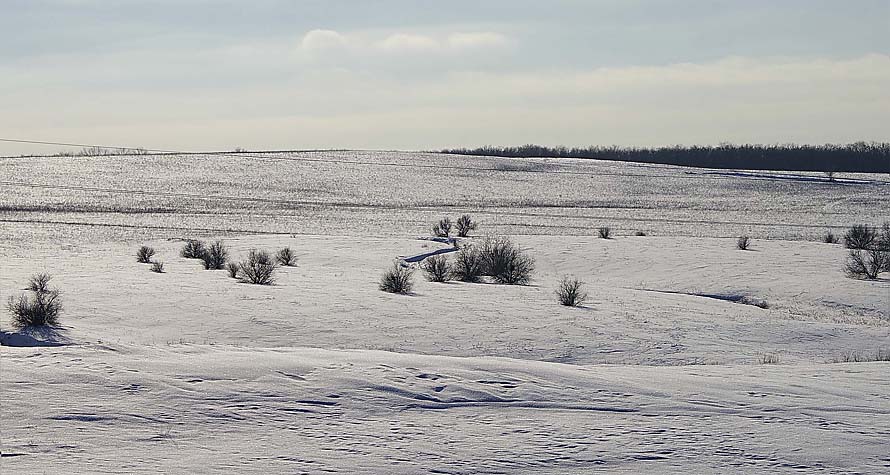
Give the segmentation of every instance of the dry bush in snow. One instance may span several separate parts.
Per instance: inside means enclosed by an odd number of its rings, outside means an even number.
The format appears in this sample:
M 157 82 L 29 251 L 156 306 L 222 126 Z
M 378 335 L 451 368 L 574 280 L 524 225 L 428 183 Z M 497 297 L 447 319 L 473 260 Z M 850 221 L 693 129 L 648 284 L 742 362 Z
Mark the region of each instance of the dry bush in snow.
M 556 293 L 559 303 L 564 306 L 577 307 L 582 305 L 587 300 L 588 296 L 587 292 L 585 291 L 583 282 L 577 279 L 566 276 L 560 282 L 557 288 Z
M 450 218 L 446 217 L 442 219 L 437 223 L 433 226 L 432 231 L 433 235 L 437 237 L 449 237 L 451 233 L 452 225 Z
M 216 270 L 223 269 L 228 258 L 228 250 L 222 241 L 216 241 L 208 247 L 205 250 L 202 256 L 200 257 L 206 270 Z
M 395 262 L 392 267 L 383 274 L 379 283 L 379 289 L 383 291 L 391 293 L 406 294 L 410 293 L 413 287 L 413 270 L 405 266 L 398 262 Z
M 742 250 L 746 250 L 749 248 L 751 241 L 750 237 L 746 236 L 742 236 L 737 239 L 736 245 L 737 249 Z
M 611 235 L 611 231 L 610 227 L 604 226 L 598 228 L 598 234 L 600 238 L 606 239 L 610 239 Z
M 46 273 L 39 273 L 34 275 L 30 278 L 29 283 L 27 289 L 34 292 L 46 292 L 49 290 L 48 286 L 49 282 L 52 278 L 50 274 Z
M 38 274 L 31 278 L 30 295 L 22 295 L 17 299 L 11 296 L 8 301 L 7 308 L 12 317 L 14 325 L 18 327 L 54 325 L 58 323 L 58 319 L 62 311 L 61 293 L 54 289 L 48 289 L 47 285 L 51 277 L 47 274 Z M 40 285 L 34 285 L 36 281 Z
M 487 238 L 482 247 L 481 251 L 483 263 L 483 274 L 492 277 L 497 283 L 506 284 L 524 285 L 529 283 L 535 267 L 534 260 L 523 251 L 508 238 L 504 237 Z
M 427 280 L 434 282 L 444 282 L 448 281 L 451 275 L 451 267 L 446 257 L 441 255 L 437 255 L 426 258 L 422 263 L 421 268 L 426 276 Z
M 848 276 L 853 278 L 873 280 L 877 279 L 880 273 L 890 271 L 890 252 L 875 247 L 873 248 L 864 250 L 856 249 L 851 249 L 845 265 L 845 271 Z
M 757 361 L 761 364 L 779 364 L 780 360 L 778 354 L 772 353 L 768 354 L 762 354 Z
M 234 262 L 230 262 L 226 264 L 226 269 L 230 278 L 238 278 L 239 271 L 240 269 L 240 265 Z
M 186 243 L 183 247 L 180 253 L 181 257 L 185 258 L 194 259 L 202 259 L 206 251 L 205 245 L 203 241 L 190 239 Z
M 164 273 L 164 266 L 163 262 L 159 261 L 153 261 L 150 269 L 152 272 L 159 273 Z
M 636 231 L 634 236 L 643 237 L 647 236 L 647 233 L 646 233 L 642 231 Z
M 476 245 L 465 245 L 456 254 L 452 267 L 452 274 L 455 279 L 465 282 L 478 282 L 484 272 L 484 260 L 482 254 Z
M 844 241 L 845 247 L 849 249 L 860 250 L 869 249 L 878 237 L 877 232 L 875 229 L 867 225 L 862 224 L 858 224 L 851 227 L 844 235 Z
M 142 263 L 150 263 L 151 259 L 154 255 L 155 251 L 152 247 L 146 246 L 141 246 L 138 250 L 136 255 L 137 259 L 137 262 Z
M 266 251 L 259 251 L 255 249 L 251 249 L 248 254 L 248 257 L 239 264 L 239 275 L 241 279 L 252 284 L 263 285 L 270 285 L 274 283 L 274 275 L 277 265 Z
M 296 266 L 297 258 L 289 247 L 285 247 L 278 251 L 276 255 L 277 262 L 283 266 Z
M 478 226 L 478 223 L 474 222 L 469 215 L 463 215 L 457 220 L 456 225 L 457 233 L 458 237 L 467 237 L 471 231 L 476 230 Z
M 839 238 L 831 231 L 829 229 L 823 236 L 822 241 L 825 243 L 832 244 L 836 244 L 839 242 Z
M 833 359 L 832 362 L 837 363 L 841 363 L 878 362 L 890 361 L 890 349 L 879 349 L 874 352 L 858 351 L 854 351 L 842 354 L 842 355 Z

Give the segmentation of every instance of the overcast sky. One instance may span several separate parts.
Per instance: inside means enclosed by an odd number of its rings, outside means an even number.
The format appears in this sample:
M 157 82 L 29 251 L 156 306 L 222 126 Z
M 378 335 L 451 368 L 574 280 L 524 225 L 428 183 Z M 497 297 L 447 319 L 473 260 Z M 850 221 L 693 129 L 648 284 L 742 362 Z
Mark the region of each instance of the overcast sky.
M 0 137 L 186 150 L 342 148 L 420 149 L 491 144 L 648 145 L 736 142 L 840 142 L 890 139 L 890 0 L 587 0 L 446 0 L 313 1 L 285 0 L 0 0 Z M 54 151 L 58 148 L 0 144 L 0 154 Z

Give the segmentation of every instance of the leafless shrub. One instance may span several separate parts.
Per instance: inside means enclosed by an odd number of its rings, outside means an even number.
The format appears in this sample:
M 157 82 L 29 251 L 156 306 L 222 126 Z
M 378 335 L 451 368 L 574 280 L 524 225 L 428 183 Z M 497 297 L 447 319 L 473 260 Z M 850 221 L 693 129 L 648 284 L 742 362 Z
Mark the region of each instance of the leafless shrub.
M 825 243 L 832 244 L 836 244 L 839 242 L 839 238 L 830 230 L 828 230 L 823 236 L 822 241 Z
M 452 274 L 455 279 L 465 282 L 478 282 L 484 272 L 484 260 L 482 254 L 476 245 L 464 245 L 456 254 L 452 268 Z
M 191 259 L 203 259 L 203 257 L 206 252 L 206 247 L 203 241 L 190 239 L 186 243 L 182 249 L 180 253 L 181 257 Z
M 229 277 L 237 279 L 239 274 L 240 266 L 238 263 L 232 262 L 228 262 L 226 265 L 226 269 L 228 273 Z
M 557 288 L 556 293 L 559 303 L 564 306 L 577 307 L 582 305 L 587 300 L 588 296 L 587 292 L 585 291 L 583 282 L 577 279 L 566 276 L 560 282 Z
M 849 249 L 862 250 L 870 248 L 877 238 L 877 231 L 873 228 L 864 224 L 858 224 L 851 227 L 844 235 L 844 241 L 845 247 Z
M 498 284 L 525 285 L 529 283 L 535 267 L 534 260 L 523 251 L 508 238 L 504 237 L 491 237 L 486 239 L 481 250 L 484 275 L 491 276 Z
M 277 252 L 276 257 L 278 263 L 283 266 L 296 266 L 297 258 L 289 247 L 286 247 L 281 249 Z
M 222 241 L 217 241 L 207 247 L 204 253 L 201 257 L 205 270 L 216 270 L 223 269 L 228 258 L 228 250 Z
M 421 264 L 421 268 L 425 274 L 427 279 L 432 282 L 444 282 L 448 281 L 451 275 L 451 267 L 446 257 L 441 255 L 435 255 L 425 259 Z
M 164 273 L 164 266 L 163 262 L 159 261 L 153 261 L 150 269 L 152 272 L 159 273 Z
M 840 356 L 834 358 L 831 362 L 838 363 L 848 363 L 871 362 L 883 362 L 890 361 L 890 349 L 879 349 L 874 352 L 860 351 L 853 351 L 841 354 Z
M 266 251 L 259 251 L 255 249 L 251 249 L 248 254 L 248 257 L 240 263 L 238 275 L 245 281 L 252 284 L 263 285 L 270 285 L 274 283 L 274 273 L 277 266 Z
M 379 289 L 383 291 L 391 293 L 406 294 L 410 293 L 413 287 L 413 275 L 414 271 L 398 262 L 395 262 L 393 266 L 383 274 L 379 283 Z
M 445 217 L 433 226 L 432 231 L 433 235 L 437 237 L 449 237 L 451 232 L 452 227 L 452 223 L 449 217 Z
M 779 364 L 780 360 L 778 354 L 772 353 L 767 354 L 762 354 L 757 361 L 761 364 Z
M 152 247 L 146 246 L 141 246 L 138 250 L 136 255 L 137 259 L 137 262 L 142 263 L 150 263 L 151 259 L 154 255 L 155 251 Z
M 39 273 L 34 275 L 30 278 L 29 283 L 27 289 L 34 292 L 46 292 L 49 290 L 48 286 L 49 282 L 52 278 L 51 274 L 45 273 Z
M 29 288 L 33 289 L 30 296 L 22 295 L 17 299 L 11 296 L 8 301 L 7 308 L 12 317 L 14 325 L 18 327 L 56 325 L 62 309 L 61 293 L 56 289 L 51 290 L 47 288 L 50 277 L 46 274 L 38 274 L 32 278 Z M 35 286 L 33 282 L 41 282 Z
M 647 233 L 646 233 L 642 231 L 636 231 L 634 236 L 643 237 L 647 236 Z
M 603 226 L 598 228 L 598 234 L 600 238 L 605 239 L 610 239 L 611 235 L 611 231 L 610 227 L 606 226 Z
M 458 237 L 467 237 L 471 231 L 477 230 L 478 223 L 474 222 L 469 215 L 463 215 L 457 220 L 456 225 Z
M 742 236 L 737 239 L 736 245 L 737 249 L 742 250 L 746 250 L 749 248 L 751 241 L 750 237 L 746 236 Z
M 875 248 L 865 250 L 851 249 L 845 265 L 845 271 L 848 276 L 853 278 L 873 280 L 877 279 L 880 273 L 890 271 L 890 252 Z

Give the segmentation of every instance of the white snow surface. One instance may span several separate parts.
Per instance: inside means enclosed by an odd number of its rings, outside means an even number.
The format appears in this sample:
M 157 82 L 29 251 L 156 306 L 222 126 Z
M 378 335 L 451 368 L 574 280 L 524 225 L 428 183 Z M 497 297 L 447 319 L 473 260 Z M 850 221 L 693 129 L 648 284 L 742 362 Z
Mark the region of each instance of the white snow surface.
M 377 290 L 377 280 L 397 256 L 417 256 L 449 246 L 416 237 L 433 218 L 463 210 L 420 206 L 418 196 L 453 196 L 427 181 L 431 168 L 408 178 L 363 173 L 360 165 L 327 186 L 306 166 L 307 183 L 272 180 L 268 193 L 279 201 L 209 205 L 182 192 L 210 195 L 244 169 L 225 170 L 225 179 L 180 183 L 168 169 L 186 167 L 188 157 L 0 160 L 0 169 L 14 172 L 0 181 L 181 193 L 175 197 L 91 191 L 0 184 L 0 299 L 21 293 L 30 275 L 47 270 L 65 298 L 61 326 L 53 330 L 15 330 L 4 311 L 0 324 L 0 370 L 0 472 L 5 473 L 867 473 L 890 473 L 890 363 L 835 363 L 846 355 L 890 351 L 890 280 L 857 281 L 843 276 L 843 246 L 795 239 L 842 223 L 873 222 L 886 213 L 887 194 L 867 199 L 874 190 L 887 190 L 878 177 L 860 175 L 832 185 L 801 175 L 745 172 L 701 179 L 708 171 L 595 162 L 530 160 L 470 162 L 515 177 L 533 204 L 507 200 L 507 177 L 466 192 L 494 197 L 478 234 L 508 232 L 538 263 L 532 286 L 425 282 L 418 271 L 413 295 L 390 295 Z M 297 251 L 298 266 L 278 269 L 275 286 L 245 285 L 178 255 L 184 239 L 197 236 L 223 239 L 236 260 L 253 247 L 273 251 L 286 245 Z M 601 192 L 619 201 L 634 179 L 655 188 L 607 212 L 619 223 L 646 223 L 651 236 L 637 237 L 619 225 L 616 239 L 596 239 L 590 208 L 556 208 Z M 591 298 L 581 309 L 558 306 L 553 291 L 564 274 L 585 280 Z M 331 154 L 334 159 L 436 163 L 457 159 L 427 154 Z M 158 275 L 134 260 L 141 244 L 153 245 L 167 272 Z M 328 201 L 328 205 L 293 205 L 295 214 L 280 216 L 284 198 Z M 543 171 L 602 172 L 604 178 L 561 176 L 559 186 Z M 737 251 L 734 236 L 739 229 L 753 231 L 751 251 Z M 446 167 L 437 173 L 466 174 L 465 185 L 489 175 Z M 256 165 L 266 174 L 277 163 L 290 173 L 302 165 L 284 161 Z M 232 180 L 231 196 L 262 191 Z M 700 219 L 708 222 L 692 232 L 674 234 L 678 227 Z M 522 233 L 544 222 L 562 223 L 541 233 Z M 714 189 L 672 185 L 705 179 Z M 378 234 L 363 232 L 379 218 L 387 230 Z M 158 170 L 151 181 L 126 172 Z M 729 210 L 730 196 L 741 193 L 742 204 Z M 384 186 L 407 181 L 410 193 Z M 414 210 L 400 211 L 401 199 L 412 200 Z M 352 197 L 362 206 L 343 211 Z M 661 206 L 671 219 L 658 221 Z M 760 364 L 768 356 L 779 364 Z

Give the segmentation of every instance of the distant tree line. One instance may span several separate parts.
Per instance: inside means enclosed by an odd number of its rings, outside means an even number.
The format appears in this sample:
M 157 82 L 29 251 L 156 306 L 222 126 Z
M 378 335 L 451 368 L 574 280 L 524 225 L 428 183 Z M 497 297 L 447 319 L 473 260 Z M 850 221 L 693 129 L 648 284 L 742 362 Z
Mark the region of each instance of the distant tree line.
M 707 168 L 796 171 L 890 173 L 890 142 L 857 142 L 849 144 L 801 145 L 797 144 L 765 145 L 756 144 L 750 145 L 721 144 L 716 146 L 672 146 L 653 148 L 606 146 L 593 146 L 585 148 L 550 147 L 537 145 L 528 145 L 508 147 L 485 146 L 471 149 L 467 148 L 447 149 L 441 153 L 469 155 L 513 157 L 550 157 L 594 159 L 675 165 Z

